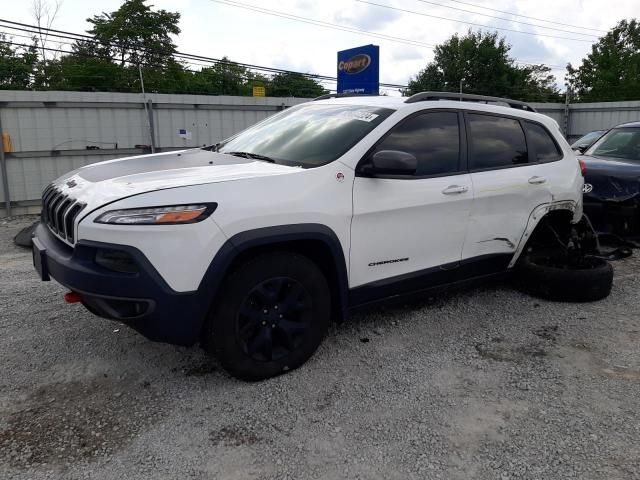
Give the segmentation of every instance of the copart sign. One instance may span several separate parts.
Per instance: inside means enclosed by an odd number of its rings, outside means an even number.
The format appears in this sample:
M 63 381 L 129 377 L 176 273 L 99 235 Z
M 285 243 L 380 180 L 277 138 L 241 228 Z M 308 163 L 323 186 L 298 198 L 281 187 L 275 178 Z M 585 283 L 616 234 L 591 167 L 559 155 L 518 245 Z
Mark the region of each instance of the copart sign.
M 352 57 L 346 61 L 340 61 L 338 64 L 338 71 L 343 71 L 349 74 L 357 74 L 365 70 L 371 63 L 371 59 L 369 55 L 365 54 L 359 54 Z
M 379 47 L 374 45 L 363 46 L 338 52 L 337 69 L 338 84 L 337 89 L 338 93 L 351 93 L 377 95 L 379 92 Z

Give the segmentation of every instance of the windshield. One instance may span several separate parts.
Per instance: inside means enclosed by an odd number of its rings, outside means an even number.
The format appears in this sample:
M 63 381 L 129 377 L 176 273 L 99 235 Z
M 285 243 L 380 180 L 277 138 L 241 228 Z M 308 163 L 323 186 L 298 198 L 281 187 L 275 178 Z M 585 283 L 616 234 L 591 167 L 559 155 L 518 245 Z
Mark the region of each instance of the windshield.
M 572 147 L 575 146 L 589 146 L 603 134 L 603 130 L 597 130 L 599 131 L 594 131 L 586 134 L 573 143 Z
M 220 144 L 217 151 L 221 153 L 238 154 L 242 156 L 267 159 L 276 163 L 310 168 L 320 166 L 336 160 L 363 138 L 392 113 L 391 109 L 352 105 L 325 105 L 308 103 L 279 113 L 225 141 Z
M 640 128 L 618 128 L 611 130 L 606 134 L 586 152 L 587 155 L 596 156 L 620 158 L 624 159 L 640 161 Z

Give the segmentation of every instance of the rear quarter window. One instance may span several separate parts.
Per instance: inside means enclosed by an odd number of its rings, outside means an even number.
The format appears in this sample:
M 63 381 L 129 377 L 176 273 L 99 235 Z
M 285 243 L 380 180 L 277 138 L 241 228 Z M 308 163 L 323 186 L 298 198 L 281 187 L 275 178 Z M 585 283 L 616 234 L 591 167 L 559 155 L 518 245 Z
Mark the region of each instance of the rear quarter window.
M 530 144 L 530 149 L 533 150 L 535 157 L 532 161 L 541 162 L 546 162 L 560 160 L 563 156 L 559 147 L 546 128 L 541 125 L 527 121 L 525 123 L 525 127 L 527 131 L 528 140 Z

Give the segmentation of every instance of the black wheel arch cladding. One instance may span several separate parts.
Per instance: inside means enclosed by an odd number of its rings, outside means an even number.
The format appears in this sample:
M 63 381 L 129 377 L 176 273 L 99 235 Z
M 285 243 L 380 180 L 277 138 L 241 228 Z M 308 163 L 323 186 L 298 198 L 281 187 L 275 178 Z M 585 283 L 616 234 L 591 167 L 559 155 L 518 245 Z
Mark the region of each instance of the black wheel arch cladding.
M 326 260 L 330 257 L 331 262 L 320 262 L 313 256 L 320 256 L 319 252 L 300 252 L 315 262 L 325 275 L 329 274 L 327 279 L 334 299 L 332 303 L 335 307 L 332 313 L 339 321 L 343 320 L 347 317 L 348 297 L 348 282 L 346 262 L 341 244 L 335 232 L 325 225 L 312 223 L 303 223 L 264 227 L 245 231 L 236 234 L 229 238 L 218 251 L 209 266 L 198 289 L 199 292 L 206 293 L 211 297 L 211 309 L 221 289 L 223 279 L 242 259 L 269 249 L 291 249 L 297 252 L 301 246 L 321 243 L 327 253 L 321 260 Z M 205 323 L 203 318 L 203 329 Z

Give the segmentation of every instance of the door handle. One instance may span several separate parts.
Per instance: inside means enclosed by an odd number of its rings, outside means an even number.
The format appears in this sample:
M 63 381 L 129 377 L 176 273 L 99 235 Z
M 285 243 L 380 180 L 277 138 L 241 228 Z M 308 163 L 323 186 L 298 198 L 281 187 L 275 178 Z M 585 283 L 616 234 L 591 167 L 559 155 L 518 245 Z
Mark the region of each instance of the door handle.
M 464 186 L 454 185 L 450 185 L 441 192 L 446 195 L 457 194 L 465 193 L 468 191 L 468 187 Z
M 544 177 L 538 176 L 534 176 L 528 179 L 528 183 L 533 184 L 542 184 L 546 182 L 546 178 Z

